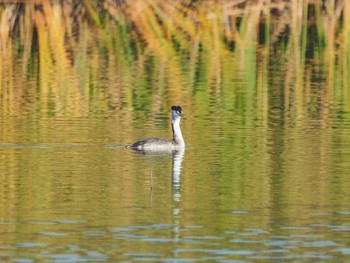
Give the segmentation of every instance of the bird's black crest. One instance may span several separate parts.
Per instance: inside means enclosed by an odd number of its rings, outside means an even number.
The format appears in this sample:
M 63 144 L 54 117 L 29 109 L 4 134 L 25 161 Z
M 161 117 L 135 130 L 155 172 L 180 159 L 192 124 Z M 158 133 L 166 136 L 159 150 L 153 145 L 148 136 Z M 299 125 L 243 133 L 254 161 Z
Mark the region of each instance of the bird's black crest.
M 176 111 L 180 113 L 182 112 L 182 110 L 181 106 L 172 106 L 172 108 L 171 109 Z

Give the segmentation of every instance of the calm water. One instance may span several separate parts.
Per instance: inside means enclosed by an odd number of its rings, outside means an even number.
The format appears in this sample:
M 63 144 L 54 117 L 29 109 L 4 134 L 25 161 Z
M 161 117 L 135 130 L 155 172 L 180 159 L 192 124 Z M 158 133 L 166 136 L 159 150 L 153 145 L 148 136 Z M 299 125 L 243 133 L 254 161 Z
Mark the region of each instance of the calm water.
M 104 17 L 103 26 L 95 27 L 83 16 L 76 33 L 62 32 L 67 41 L 62 52 L 57 39 L 49 39 L 52 31 L 62 33 L 58 27 L 48 27 L 49 15 L 45 13 L 43 19 L 37 9 L 33 38 L 38 37 L 38 44 L 33 40 L 30 56 L 26 58 L 26 33 L 12 40 L 13 49 L 2 48 L 2 55 L 8 58 L 1 61 L 0 146 L 0 262 L 198 262 L 345 262 L 350 260 L 350 113 L 348 69 L 342 59 L 342 41 L 337 49 L 329 50 L 311 38 L 305 45 L 305 56 L 282 34 L 281 43 L 247 45 L 243 42 L 212 45 L 210 21 L 208 30 L 203 29 L 200 45 L 188 36 L 177 41 L 174 50 L 161 50 L 154 36 L 136 28 L 145 25 L 133 18 L 133 27 L 124 26 L 122 22 Z M 144 137 L 171 137 L 170 110 L 171 105 L 182 105 L 186 117 L 181 124 L 188 149 L 169 154 L 144 154 L 128 150 L 124 146 Z M 160 9 L 142 9 L 137 17 L 152 19 L 153 11 L 168 10 L 162 5 Z M 31 19 L 33 6 L 23 4 L 23 17 Z M 191 44 L 185 52 L 180 48 L 187 39 Z M 19 32 L 28 25 L 24 23 L 14 32 Z M 7 13 L 16 10 L 4 5 Z M 142 33 L 142 41 L 132 39 Z M 247 31 L 245 40 L 254 35 Z
M 214 261 L 218 262 L 293 261 L 333 262 L 350 257 L 350 162 L 349 118 L 346 113 L 330 118 L 327 126 L 320 120 L 301 120 L 293 125 L 272 117 L 281 114 L 281 109 L 272 109 L 269 113 L 270 118 L 266 125 L 259 119 L 246 124 L 236 115 L 219 106 L 209 108 L 205 116 L 199 115 L 185 103 L 183 107 L 187 118 L 181 122 L 189 149 L 173 155 L 143 155 L 121 147 L 142 136 L 170 136 L 167 109 L 124 124 L 119 118 L 130 109 L 108 115 L 81 118 L 67 117 L 43 117 L 27 114 L 20 116 L 2 116 L 0 154 L 1 169 L 0 258 L 3 262 L 90 262 L 104 261 L 179 262 Z

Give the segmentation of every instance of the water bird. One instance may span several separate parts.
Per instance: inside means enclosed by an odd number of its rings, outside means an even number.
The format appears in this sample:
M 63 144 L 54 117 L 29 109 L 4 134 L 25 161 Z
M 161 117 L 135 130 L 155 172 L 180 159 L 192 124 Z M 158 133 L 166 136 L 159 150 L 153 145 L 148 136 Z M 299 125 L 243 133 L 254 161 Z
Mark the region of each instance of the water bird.
M 172 140 L 168 139 L 154 138 L 144 138 L 126 147 L 129 149 L 144 151 L 171 151 L 185 148 L 185 141 L 184 141 L 180 127 L 180 121 L 183 116 L 182 110 L 181 106 L 171 106 L 172 114 L 172 126 L 173 138 Z

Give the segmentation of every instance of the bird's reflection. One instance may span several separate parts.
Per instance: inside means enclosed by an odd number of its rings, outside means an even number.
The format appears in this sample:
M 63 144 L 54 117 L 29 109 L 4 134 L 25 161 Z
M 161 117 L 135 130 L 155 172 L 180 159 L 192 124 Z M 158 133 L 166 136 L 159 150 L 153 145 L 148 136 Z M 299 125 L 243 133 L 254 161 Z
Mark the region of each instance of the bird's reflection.
M 180 149 L 173 150 L 149 151 L 139 150 L 135 151 L 140 154 L 146 155 L 150 155 L 155 156 L 160 155 L 164 156 L 165 155 L 171 155 L 172 157 L 172 188 L 173 192 L 172 196 L 174 201 L 179 202 L 181 199 L 181 179 L 182 163 L 184 159 L 185 152 L 185 148 L 178 148 Z
M 140 154 L 149 155 L 170 155 L 171 153 L 172 159 L 172 196 L 173 204 L 172 213 L 174 217 L 173 228 L 174 238 L 175 242 L 180 241 L 180 226 L 181 210 L 180 206 L 181 198 L 181 181 L 182 163 L 184 159 L 185 149 L 181 148 L 176 150 L 168 151 L 136 151 Z
M 181 201 L 181 177 L 182 163 L 184 159 L 184 155 L 185 151 L 184 149 L 180 149 L 172 152 L 172 182 L 173 196 L 173 200 L 177 202 Z

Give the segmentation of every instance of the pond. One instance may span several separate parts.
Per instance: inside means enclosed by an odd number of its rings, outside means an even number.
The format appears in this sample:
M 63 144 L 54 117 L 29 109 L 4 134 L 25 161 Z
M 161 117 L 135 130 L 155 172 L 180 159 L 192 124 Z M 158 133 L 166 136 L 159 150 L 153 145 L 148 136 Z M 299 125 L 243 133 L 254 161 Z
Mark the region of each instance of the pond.
M 304 1 L 259 2 L 255 5 L 238 1 L 203 2 L 195 1 L 154 1 L 150 4 L 130 1 L 94 1 L 53 3 L 17 3 L 0 4 L 1 15 L 0 120 L 0 262 L 238 262 L 339 262 L 350 260 L 350 156 L 349 43 L 350 29 L 345 22 L 350 16 L 350 5 L 345 1 L 334 6 Z M 186 149 L 168 153 L 147 153 L 130 150 L 124 147 L 144 137 L 172 138 L 171 105 L 181 105 L 184 112 L 181 127 L 186 144 Z

